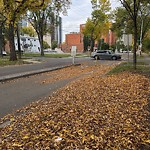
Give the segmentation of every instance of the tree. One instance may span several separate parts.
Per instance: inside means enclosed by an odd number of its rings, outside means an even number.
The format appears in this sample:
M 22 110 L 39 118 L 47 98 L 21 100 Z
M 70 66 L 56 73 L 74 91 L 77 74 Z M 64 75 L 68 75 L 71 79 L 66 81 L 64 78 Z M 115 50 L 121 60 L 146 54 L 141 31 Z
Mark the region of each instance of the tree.
M 32 37 L 34 37 L 36 34 L 35 30 L 31 27 L 22 27 L 20 32 L 21 32 L 22 35 L 26 34 Z
M 49 32 L 50 34 L 50 25 L 53 21 L 54 23 L 54 12 L 53 14 L 52 9 L 50 5 L 47 6 L 43 8 L 43 9 L 32 12 L 31 12 L 29 16 L 29 20 L 31 24 L 35 30 L 38 36 L 39 42 L 40 42 L 41 56 L 44 56 L 43 43 L 43 36 L 47 34 Z
M 71 5 L 70 1 L 66 0 L 65 1 L 59 0 L 52 0 L 52 2 L 47 5 L 40 10 L 34 11 L 31 12 L 29 16 L 29 20 L 32 25 L 34 28 L 38 36 L 40 44 L 41 50 L 41 56 L 44 56 L 43 43 L 43 36 L 47 34 L 48 33 L 52 33 L 57 24 L 58 24 L 57 19 L 59 12 L 66 12 L 66 9 L 69 8 L 70 3 Z M 58 15 L 55 15 L 56 14 Z
M 54 51 L 57 46 L 57 41 L 53 41 L 52 44 L 51 49 L 52 47 L 52 51 L 53 49 Z
M 1 2 L 3 6 L 4 14 L 7 19 L 8 29 L 9 34 L 8 38 L 10 47 L 10 61 L 18 60 L 17 59 L 17 58 L 15 50 L 14 38 L 15 30 L 17 26 L 17 22 L 18 22 L 22 14 L 25 14 L 28 10 L 39 9 L 45 4 L 48 3 L 49 0 L 37 0 L 39 1 L 35 0 L 6 0 L 8 1 L 3 1 Z
M 134 46 L 133 53 L 134 51 L 133 58 L 133 65 L 135 70 L 136 68 L 136 60 L 137 62 L 136 57 L 137 46 L 138 34 L 138 19 L 139 13 L 142 7 L 141 7 L 144 3 L 147 7 L 150 3 L 149 0 L 131 0 L 133 1 L 129 0 L 119 0 L 123 6 L 127 11 L 129 15 L 133 22 L 134 36 Z
M 0 53 L 1 57 L 3 57 L 3 53 L 4 41 L 4 25 L 6 20 L 5 16 L 4 16 L 2 11 L 0 11 Z
M 114 20 L 115 22 L 113 23 L 112 30 L 115 31 L 116 34 L 118 38 L 122 37 L 123 33 L 130 34 L 134 34 L 133 20 L 130 17 L 125 8 L 119 7 L 114 11 Z M 150 8 L 146 6 L 145 7 L 143 3 L 140 9 L 140 10 L 139 14 L 137 18 L 137 23 L 138 21 L 137 27 L 138 33 L 137 37 L 138 35 L 138 41 L 140 45 L 141 43 L 144 39 L 145 38 L 146 38 L 148 31 L 150 27 Z
M 127 23 L 130 22 L 128 18 L 129 18 L 129 17 L 128 13 L 127 13 L 125 8 L 119 7 L 113 12 L 113 15 L 114 23 L 113 23 L 111 28 L 113 32 L 114 31 L 115 32 L 117 37 L 120 38 L 122 37 L 124 31 L 125 32 L 126 32 L 125 29 L 126 31 Z M 131 24 L 130 25 L 131 27 Z
M 85 53 L 87 51 L 89 46 L 90 46 L 90 37 L 85 35 L 83 38 L 84 50 Z
M 91 42 L 90 47 L 91 45 L 91 51 L 93 51 L 93 47 L 94 47 L 95 40 L 99 40 L 102 36 L 103 34 L 104 36 L 109 29 L 109 13 L 108 13 L 110 9 L 110 4 L 109 0 L 101 0 L 95 1 L 97 0 L 92 0 L 91 2 L 93 7 L 92 18 L 93 19 L 89 19 L 88 17 L 85 27 L 85 29 L 83 31 L 84 36 L 90 36 L 91 38 Z
M 143 47 L 144 51 L 146 51 L 150 53 L 150 28 L 149 31 L 148 30 L 146 38 L 144 38 L 143 43 Z

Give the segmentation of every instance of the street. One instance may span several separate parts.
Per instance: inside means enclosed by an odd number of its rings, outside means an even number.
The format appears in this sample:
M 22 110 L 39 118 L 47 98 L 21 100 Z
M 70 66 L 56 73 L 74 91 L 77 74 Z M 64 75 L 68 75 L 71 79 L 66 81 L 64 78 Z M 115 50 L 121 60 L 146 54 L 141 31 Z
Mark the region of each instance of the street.
M 72 58 L 47 58 L 43 57 L 45 58 L 35 58 L 35 60 L 38 60 L 42 62 L 43 63 L 28 64 L 15 66 L 0 67 L 0 77 L 2 76 L 14 74 L 19 73 L 32 71 L 42 69 L 55 67 L 67 65 L 71 65 L 72 63 Z M 83 62 L 90 59 L 91 58 L 76 58 L 75 61 L 75 63 L 78 63 Z

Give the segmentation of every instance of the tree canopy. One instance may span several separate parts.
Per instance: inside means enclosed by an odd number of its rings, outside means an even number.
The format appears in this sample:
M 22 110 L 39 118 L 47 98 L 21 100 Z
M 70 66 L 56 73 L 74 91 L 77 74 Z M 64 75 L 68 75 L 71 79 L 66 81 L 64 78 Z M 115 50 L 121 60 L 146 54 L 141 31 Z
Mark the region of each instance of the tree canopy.
M 0 3 L 1 12 L 3 10 L 4 17 L 7 18 L 6 21 L 8 29 L 9 38 L 10 50 L 10 60 L 12 61 L 17 59 L 15 51 L 14 38 L 15 32 L 17 25 L 18 21 L 20 20 L 21 16 L 25 14 L 29 11 L 35 11 L 40 10 L 44 8 L 48 5 L 51 4 L 55 4 L 55 6 L 57 10 L 57 12 L 61 11 L 66 12 L 67 7 L 70 2 L 69 0 L 64 1 L 62 0 L 27 0 L 10 0 L 4 1 L 6 0 L 1 0 Z
M 149 5 L 150 7 L 150 1 L 148 0 L 131 0 L 133 1 L 129 0 L 119 0 L 123 6 L 126 10 L 130 17 L 130 18 L 133 22 L 133 31 L 134 35 L 133 33 L 134 37 L 134 52 L 133 59 L 134 69 L 136 69 L 136 53 L 137 49 L 138 33 L 139 33 L 138 28 L 138 16 L 141 16 L 142 19 L 142 16 L 141 11 L 143 11 L 144 5 L 147 10 L 148 10 Z
M 93 44 L 95 40 L 99 40 L 102 36 L 103 35 L 105 35 L 109 29 L 109 16 L 110 4 L 109 0 L 101 0 L 97 1 L 93 0 L 91 1 L 93 8 L 93 10 L 91 15 L 91 19 L 89 18 L 88 18 L 86 23 L 85 28 L 83 31 L 83 34 L 86 36 L 90 36 L 91 38 L 91 51 L 93 51 L 93 46 L 94 46 Z
M 59 16 L 58 16 L 60 12 L 66 13 L 66 11 L 69 7 L 70 3 L 71 5 L 70 1 L 66 0 L 62 1 L 54 0 L 52 2 L 47 5 L 45 5 L 42 9 L 34 11 L 31 11 L 29 16 L 29 20 L 31 24 L 34 28 L 38 36 L 40 42 L 41 52 L 41 56 L 44 56 L 43 45 L 43 36 L 47 34 L 48 33 L 52 33 L 55 29 L 55 28 L 59 22 L 58 21 Z

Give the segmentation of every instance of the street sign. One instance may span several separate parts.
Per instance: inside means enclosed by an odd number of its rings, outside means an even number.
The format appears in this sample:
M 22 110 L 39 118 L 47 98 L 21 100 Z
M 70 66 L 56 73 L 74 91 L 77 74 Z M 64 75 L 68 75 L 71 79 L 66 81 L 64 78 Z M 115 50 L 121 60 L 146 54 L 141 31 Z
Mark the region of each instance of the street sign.
M 76 48 L 77 50 L 76 46 L 72 46 L 71 51 L 71 56 L 76 56 Z
M 71 55 L 73 58 L 72 63 L 75 64 L 75 62 L 76 50 L 77 49 L 76 46 L 72 46 L 71 51 Z
M 124 34 L 123 37 L 123 42 L 125 46 L 131 46 L 132 44 L 132 34 Z

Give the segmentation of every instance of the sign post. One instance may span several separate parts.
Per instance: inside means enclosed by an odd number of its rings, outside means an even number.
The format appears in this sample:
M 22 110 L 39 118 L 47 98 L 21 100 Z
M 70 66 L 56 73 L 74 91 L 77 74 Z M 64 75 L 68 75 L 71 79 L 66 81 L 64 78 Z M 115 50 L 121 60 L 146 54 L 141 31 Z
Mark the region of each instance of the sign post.
M 71 51 L 71 55 L 73 59 L 72 62 L 74 66 L 75 62 L 76 50 L 77 49 L 76 46 L 72 46 Z

